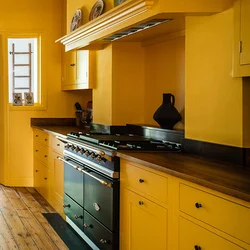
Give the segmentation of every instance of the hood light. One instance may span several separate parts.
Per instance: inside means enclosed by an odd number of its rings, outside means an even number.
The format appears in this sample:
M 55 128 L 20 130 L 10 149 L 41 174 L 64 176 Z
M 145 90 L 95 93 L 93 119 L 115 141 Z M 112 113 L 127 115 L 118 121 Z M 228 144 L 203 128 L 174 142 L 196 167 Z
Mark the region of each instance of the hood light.
M 117 33 L 108 37 L 103 39 L 103 41 L 114 41 L 122 38 L 136 33 L 147 29 L 153 27 L 154 27 L 160 24 L 171 21 L 173 19 L 153 19 L 153 20 L 137 25 L 132 27 L 128 29 Z

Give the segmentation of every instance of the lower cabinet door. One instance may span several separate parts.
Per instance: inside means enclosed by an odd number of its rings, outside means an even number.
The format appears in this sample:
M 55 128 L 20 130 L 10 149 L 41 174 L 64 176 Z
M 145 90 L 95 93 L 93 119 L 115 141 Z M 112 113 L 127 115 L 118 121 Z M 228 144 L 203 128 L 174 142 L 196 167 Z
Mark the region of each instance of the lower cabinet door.
M 80 206 L 78 204 L 65 194 L 64 197 L 64 213 L 70 220 L 74 222 L 74 224 L 78 226 L 79 229 L 83 231 L 83 208 Z
M 125 188 L 121 189 L 120 218 L 120 249 L 125 250 L 150 250 L 154 249 L 161 250 L 167 250 L 167 210 L 164 208 L 152 202 Z
M 241 250 L 244 249 L 227 240 L 219 236 L 204 228 L 199 226 L 188 220 L 184 218 L 180 217 L 179 220 L 179 250 L 187 250 L 191 249 L 198 250 L 232 250 Z
M 114 234 L 110 231 L 86 211 L 84 211 L 84 233 L 93 241 L 96 246 L 102 250 L 115 250 L 119 249 L 118 240 L 118 235 Z

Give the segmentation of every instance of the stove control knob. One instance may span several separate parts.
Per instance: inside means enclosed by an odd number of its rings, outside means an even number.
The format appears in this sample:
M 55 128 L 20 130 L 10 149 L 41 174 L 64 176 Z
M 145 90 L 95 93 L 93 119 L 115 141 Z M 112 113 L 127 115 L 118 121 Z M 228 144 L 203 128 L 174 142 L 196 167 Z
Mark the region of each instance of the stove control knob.
M 70 146 L 69 144 L 66 144 L 65 147 L 66 148 L 68 149 Z
M 74 150 L 75 148 L 74 144 L 73 146 L 72 144 L 71 149 Z
M 81 149 L 77 146 L 75 150 L 77 152 L 81 151 L 79 150 Z
M 85 152 L 86 157 L 87 156 L 88 157 L 90 153 L 89 152 L 87 149 Z
M 82 147 L 80 150 L 81 155 L 82 154 L 86 153 L 85 152 L 85 151 Z
M 93 160 L 96 156 L 95 153 L 92 152 L 91 155 L 91 156 Z

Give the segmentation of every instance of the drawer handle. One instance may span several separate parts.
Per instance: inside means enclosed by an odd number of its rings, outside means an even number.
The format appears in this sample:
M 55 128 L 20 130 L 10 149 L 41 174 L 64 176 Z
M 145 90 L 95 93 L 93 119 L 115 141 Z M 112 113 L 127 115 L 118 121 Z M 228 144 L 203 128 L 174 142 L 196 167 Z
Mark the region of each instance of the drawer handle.
M 44 155 L 45 158 L 47 158 L 47 155 Z
M 81 215 L 75 215 L 74 218 L 77 219 L 83 219 L 83 216 Z
M 100 243 L 104 244 L 108 244 L 110 242 L 108 240 L 102 239 L 101 238 Z
M 202 206 L 203 205 L 199 203 L 195 203 L 195 207 L 197 208 L 201 208 Z
M 143 201 L 139 201 L 139 205 L 143 205 L 145 203 Z
M 60 146 L 60 144 L 57 144 L 57 146 Z
M 47 139 L 44 140 L 47 141 Z
M 72 206 L 69 204 L 63 204 L 63 208 L 67 208 L 66 207 L 70 208 Z
M 35 170 L 35 172 L 38 172 L 38 170 Z
M 194 248 L 196 250 L 201 250 L 201 247 L 197 245 L 195 245 Z
M 71 64 L 69 65 L 73 67 L 76 65 L 73 63 Z
M 89 228 L 87 227 L 92 228 L 93 228 L 93 225 L 89 224 L 91 225 L 89 225 L 85 223 L 84 224 L 84 228 Z
M 139 182 L 142 183 L 145 181 L 143 179 L 139 179 Z
M 35 136 L 38 137 L 38 135 Z
M 44 179 L 47 180 L 46 176 Z
M 38 150 L 35 151 L 38 152 Z

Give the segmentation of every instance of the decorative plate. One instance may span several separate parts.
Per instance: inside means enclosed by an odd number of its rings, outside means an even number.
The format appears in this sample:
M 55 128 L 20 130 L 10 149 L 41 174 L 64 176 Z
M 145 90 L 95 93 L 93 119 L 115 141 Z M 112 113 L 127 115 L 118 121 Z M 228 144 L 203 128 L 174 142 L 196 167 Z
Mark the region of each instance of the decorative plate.
M 70 31 L 74 31 L 76 29 L 80 26 L 82 18 L 82 13 L 81 9 L 77 9 L 72 19 L 70 26 Z
M 89 18 L 90 21 L 96 18 L 101 15 L 104 9 L 104 4 L 103 0 L 98 0 L 94 5 L 91 10 Z
M 114 6 L 117 6 L 121 4 L 127 0 L 114 0 Z

